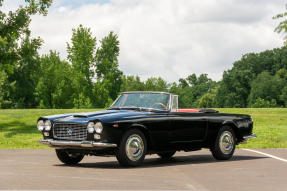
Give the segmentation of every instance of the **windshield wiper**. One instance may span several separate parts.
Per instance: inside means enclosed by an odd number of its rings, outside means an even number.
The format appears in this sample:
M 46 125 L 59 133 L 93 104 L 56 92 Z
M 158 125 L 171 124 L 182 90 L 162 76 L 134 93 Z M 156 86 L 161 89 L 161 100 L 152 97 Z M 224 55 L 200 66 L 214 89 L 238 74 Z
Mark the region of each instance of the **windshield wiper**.
M 133 106 L 125 106 L 123 107 L 111 107 L 107 109 L 109 110 L 141 110 L 141 108 Z

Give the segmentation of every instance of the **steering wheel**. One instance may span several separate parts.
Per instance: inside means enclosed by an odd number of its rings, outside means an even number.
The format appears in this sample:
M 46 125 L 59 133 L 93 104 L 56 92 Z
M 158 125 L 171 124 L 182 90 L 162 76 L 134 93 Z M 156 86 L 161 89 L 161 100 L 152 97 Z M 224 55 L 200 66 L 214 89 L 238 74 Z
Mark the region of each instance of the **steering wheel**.
M 167 110 L 167 106 L 162 103 L 158 102 L 154 103 L 151 107 L 152 107 L 156 105 L 160 105 L 161 106 L 166 110 Z

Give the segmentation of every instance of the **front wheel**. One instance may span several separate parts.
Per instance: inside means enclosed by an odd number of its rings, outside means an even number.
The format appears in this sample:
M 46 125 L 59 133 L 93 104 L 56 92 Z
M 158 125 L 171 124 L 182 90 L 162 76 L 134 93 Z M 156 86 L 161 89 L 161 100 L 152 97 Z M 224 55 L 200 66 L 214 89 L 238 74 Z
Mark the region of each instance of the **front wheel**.
M 140 130 L 136 129 L 131 129 L 126 132 L 123 136 L 117 152 L 116 157 L 121 166 L 133 167 L 141 165 L 145 157 L 147 145 L 145 136 L 144 135 Z
M 235 134 L 232 128 L 227 126 L 223 126 L 219 131 L 213 146 L 211 148 L 212 155 L 213 155 L 215 159 L 220 160 L 226 160 L 230 159 L 233 155 L 235 148 L 236 143 Z
M 79 163 L 84 157 L 84 155 L 82 154 L 74 153 L 70 153 L 64 149 L 56 149 L 56 153 L 59 160 L 65 164 L 70 165 L 74 165 Z

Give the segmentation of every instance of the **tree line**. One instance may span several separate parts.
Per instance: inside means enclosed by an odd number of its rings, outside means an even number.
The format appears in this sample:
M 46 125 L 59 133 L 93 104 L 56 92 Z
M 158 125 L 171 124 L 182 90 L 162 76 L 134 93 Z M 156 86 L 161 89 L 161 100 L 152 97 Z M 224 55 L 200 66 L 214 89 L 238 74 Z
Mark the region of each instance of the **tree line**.
M 0 10 L 0 108 L 99 108 L 108 107 L 122 91 L 165 91 L 179 95 L 179 107 L 186 108 L 237 107 L 287 107 L 287 46 L 257 53 L 250 53 L 243 55 L 241 59 L 233 63 L 233 67 L 229 70 L 225 71 L 221 80 L 217 82 L 209 78 L 207 74 L 192 74 L 173 83 L 169 83 L 160 77 L 151 77 L 144 81 L 138 76 L 131 76 L 125 75 L 119 69 L 118 57 L 120 52 L 118 36 L 112 32 L 100 40 L 95 37 L 90 29 L 81 25 L 72 30 L 71 42 L 67 44 L 67 59 L 61 59 L 57 51 L 52 50 L 47 54 L 41 56 L 38 52 L 44 42 L 39 38 L 32 38 L 29 26 L 32 15 L 39 14 L 46 15 L 52 0 L 27 0 L 25 6 L 21 6 L 16 11 L 6 14 Z M 275 30 L 279 33 L 287 29 L 286 22 L 282 22 Z M 279 20 L 287 15 L 283 13 L 273 17 Z M 0 0 L 1 7 L 4 0 Z

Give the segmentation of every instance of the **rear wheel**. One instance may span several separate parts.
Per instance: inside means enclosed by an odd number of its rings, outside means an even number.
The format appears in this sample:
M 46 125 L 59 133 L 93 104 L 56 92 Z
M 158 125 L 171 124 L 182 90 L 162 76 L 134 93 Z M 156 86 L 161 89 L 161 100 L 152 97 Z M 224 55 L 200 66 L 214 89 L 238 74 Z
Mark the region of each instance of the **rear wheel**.
M 215 159 L 220 160 L 227 160 L 231 158 L 233 156 L 235 148 L 236 143 L 235 134 L 232 128 L 227 126 L 223 126 L 219 131 L 216 139 L 213 146 L 211 148 L 212 155 L 213 155 Z
M 56 153 L 59 160 L 65 164 L 70 165 L 74 165 L 79 163 L 84 157 L 84 155 L 83 154 L 73 153 L 69 153 L 67 150 L 63 149 L 56 149 Z
M 136 129 L 131 129 L 126 132 L 123 136 L 117 152 L 116 157 L 118 161 L 122 166 L 126 166 L 133 167 L 141 165 L 145 157 L 147 145 L 145 136 L 144 135 L 140 130 Z
M 167 152 L 157 153 L 158 157 L 159 156 L 163 159 L 168 159 L 172 157 L 176 152 L 177 151 L 169 151 L 171 152 Z

